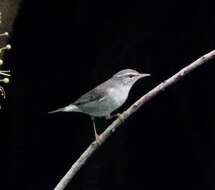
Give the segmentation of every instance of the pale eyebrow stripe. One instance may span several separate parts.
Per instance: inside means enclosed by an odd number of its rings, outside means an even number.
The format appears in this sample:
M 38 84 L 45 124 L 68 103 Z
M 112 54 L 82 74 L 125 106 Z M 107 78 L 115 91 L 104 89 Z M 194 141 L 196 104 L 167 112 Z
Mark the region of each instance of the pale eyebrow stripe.
M 131 75 L 139 75 L 136 73 L 124 73 L 126 74 L 115 75 L 118 77 Z

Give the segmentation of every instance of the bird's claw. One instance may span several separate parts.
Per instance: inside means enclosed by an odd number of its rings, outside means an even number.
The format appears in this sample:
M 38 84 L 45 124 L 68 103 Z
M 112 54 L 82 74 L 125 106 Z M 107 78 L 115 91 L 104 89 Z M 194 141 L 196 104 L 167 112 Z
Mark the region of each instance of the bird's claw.
M 124 122 L 125 120 L 125 118 L 122 114 L 118 113 L 116 114 L 118 118 L 120 121 L 120 122 Z
M 101 145 L 101 139 L 99 135 L 97 134 L 95 135 L 96 141 L 96 143 L 100 145 Z
M 122 122 L 124 122 L 125 119 L 123 115 L 119 113 L 112 115 L 108 115 L 104 117 L 108 120 L 112 119 L 116 117 Z

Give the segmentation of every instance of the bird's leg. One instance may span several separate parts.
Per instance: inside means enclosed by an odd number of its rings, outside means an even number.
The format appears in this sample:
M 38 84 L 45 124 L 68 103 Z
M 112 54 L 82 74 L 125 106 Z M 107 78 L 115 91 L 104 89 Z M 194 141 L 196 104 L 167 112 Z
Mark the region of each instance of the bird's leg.
M 95 121 L 94 117 L 91 118 L 93 122 L 93 127 L 95 138 L 97 143 L 101 144 L 100 140 L 100 136 L 98 135 L 96 130 Z

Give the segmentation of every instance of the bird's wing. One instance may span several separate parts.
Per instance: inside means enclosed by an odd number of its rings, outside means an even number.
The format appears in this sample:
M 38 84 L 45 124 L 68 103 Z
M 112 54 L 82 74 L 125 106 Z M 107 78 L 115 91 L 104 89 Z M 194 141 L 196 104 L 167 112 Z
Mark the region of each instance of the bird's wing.
M 96 88 L 92 90 L 83 95 L 72 104 L 79 106 L 78 105 L 89 103 L 95 101 L 101 102 L 101 101 L 105 100 L 106 97 L 105 96 L 106 93 L 101 89 L 100 88 Z

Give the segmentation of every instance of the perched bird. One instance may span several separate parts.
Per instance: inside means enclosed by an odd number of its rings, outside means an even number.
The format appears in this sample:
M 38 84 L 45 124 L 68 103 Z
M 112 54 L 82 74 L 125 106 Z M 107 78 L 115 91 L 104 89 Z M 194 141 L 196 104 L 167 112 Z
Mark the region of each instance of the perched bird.
M 81 96 L 81 97 L 71 104 L 67 106 L 47 113 L 66 112 L 79 112 L 84 113 L 91 116 L 93 122 L 93 126 L 95 137 L 97 142 L 99 142 L 99 136 L 96 131 L 96 128 L 94 118 L 97 117 L 104 117 L 108 119 L 115 117 L 110 114 L 122 105 L 123 105 L 127 98 L 131 88 L 137 80 L 151 75 L 149 74 L 140 73 L 134 70 L 130 69 L 125 69 L 115 74 L 108 80 L 104 82 L 95 88 Z

